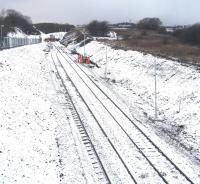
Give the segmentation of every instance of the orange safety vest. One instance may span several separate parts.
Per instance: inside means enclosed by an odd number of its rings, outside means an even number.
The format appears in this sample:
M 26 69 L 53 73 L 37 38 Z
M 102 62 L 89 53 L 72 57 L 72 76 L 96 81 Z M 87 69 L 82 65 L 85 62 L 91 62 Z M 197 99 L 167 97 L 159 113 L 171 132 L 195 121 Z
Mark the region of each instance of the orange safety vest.
M 80 55 L 80 63 L 83 63 L 83 57 L 84 56 Z
M 88 57 L 86 57 L 86 64 L 90 64 L 90 58 Z

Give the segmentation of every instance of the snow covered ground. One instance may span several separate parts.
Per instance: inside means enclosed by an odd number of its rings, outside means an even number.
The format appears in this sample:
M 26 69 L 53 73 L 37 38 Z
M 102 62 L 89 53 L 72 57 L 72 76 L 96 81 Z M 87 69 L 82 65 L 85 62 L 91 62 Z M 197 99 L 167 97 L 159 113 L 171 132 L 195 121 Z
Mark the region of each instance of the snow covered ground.
M 198 113 L 200 109 L 200 95 L 199 91 L 200 85 L 200 71 L 191 66 L 183 66 L 179 63 L 164 59 L 155 57 L 149 54 L 145 55 L 142 53 L 135 51 L 130 51 L 116 50 L 108 47 L 107 51 L 108 61 L 106 64 L 106 47 L 104 44 L 94 41 L 88 44 L 87 44 L 85 49 L 87 54 L 91 56 L 92 61 L 98 64 L 100 68 L 94 68 L 90 70 L 96 78 L 101 78 L 105 85 L 111 89 L 115 95 L 117 95 L 129 107 L 132 112 L 132 115 L 143 122 L 145 126 L 151 128 L 153 127 L 159 135 L 167 140 L 167 142 L 172 141 L 180 148 L 189 151 L 189 153 L 194 155 L 195 159 L 200 160 L 200 114 Z M 156 61 L 157 85 L 157 89 L 158 117 L 159 121 L 154 122 L 154 85 L 155 81 L 154 78 L 155 74 L 154 67 Z M 84 48 L 77 48 L 77 51 L 83 54 Z M 105 76 L 105 72 L 107 80 L 103 79 Z
M 58 82 L 57 82 L 49 60 L 47 60 L 43 51 L 45 44 L 36 44 L 38 45 L 26 46 L 18 48 L 6 50 L 0 52 L 0 136 L 0 184 L 31 184 L 80 183 L 86 183 L 81 165 L 79 151 L 76 145 L 77 143 L 73 132 L 70 126 L 71 119 L 69 117 L 69 113 L 63 106 L 65 99 Z
M 70 110 L 66 105 L 66 96 L 61 83 L 57 77 L 55 68 L 51 59 L 51 55 L 43 52 L 46 47 L 45 43 L 35 45 L 0 51 L 0 103 L 0 184 L 27 184 L 88 183 L 95 183 L 94 173 L 86 151 L 82 142 Z M 200 76 L 199 71 L 192 67 L 187 67 L 175 62 L 132 51 L 114 50 L 108 46 L 108 62 L 106 63 L 105 45 L 95 41 L 86 45 L 86 50 L 87 54 L 92 56 L 92 60 L 98 64 L 101 68 L 90 68 L 83 65 L 82 68 L 93 78 L 94 78 L 103 89 L 124 108 L 128 108 L 133 116 L 142 122 L 141 126 L 153 140 L 164 152 L 184 169 L 190 177 L 195 178 L 194 182 L 199 183 L 198 179 L 200 171 L 199 165 L 197 159 L 200 158 L 199 150 L 200 146 L 200 126 L 199 124 L 200 116 L 197 111 L 200 109 L 200 95 L 198 91 L 200 83 Z M 101 143 L 101 138 L 105 139 L 99 129 L 91 119 L 88 110 L 79 103 L 80 97 L 76 96 L 76 90 L 72 88 L 70 90 L 74 96 L 75 101 L 81 116 L 85 118 L 89 129 L 91 129 L 90 133 L 95 132 L 91 135 L 105 164 L 112 163 L 112 165 L 107 165 L 113 178 L 114 183 L 129 180 L 125 176 L 125 172 L 121 172 L 122 177 L 112 173 L 119 172 L 123 167 L 116 168 L 117 164 L 113 154 L 104 156 L 108 151 L 109 146 L 106 140 Z M 158 102 L 158 116 L 161 121 L 154 122 L 154 61 L 157 65 Z M 117 131 L 113 131 L 115 144 L 123 145 L 122 150 L 127 147 L 126 139 Z M 74 79 L 77 86 L 80 80 L 76 76 L 64 58 L 59 57 L 65 67 Z M 128 163 L 132 166 L 133 172 L 141 173 L 141 170 L 146 168 L 145 164 L 138 165 L 141 161 Z M 100 117 L 100 107 L 97 107 L 90 97 L 89 92 L 85 90 L 83 93 L 86 99 L 94 106 Z M 105 118 L 103 122 L 109 127 L 108 132 L 115 128 L 114 123 L 110 124 L 111 120 Z M 194 156 L 188 159 L 184 152 L 178 153 L 181 149 L 186 150 Z M 76 49 L 83 54 L 84 47 Z M 126 161 L 137 158 L 130 155 Z M 172 143 L 172 139 L 176 141 L 172 145 L 165 142 Z M 135 170 L 137 164 L 140 169 Z M 128 155 L 130 150 L 123 154 Z M 71 85 L 66 79 L 66 84 Z M 159 139 L 154 133 L 158 133 Z M 144 181 L 149 182 L 147 177 Z M 51 52 L 56 52 L 55 48 Z M 83 85 L 78 87 L 83 89 Z M 129 131 L 133 130 L 127 127 Z
M 118 145 L 122 145 L 119 152 L 123 152 L 122 156 L 125 161 L 129 163 L 128 165 L 129 169 L 134 167 L 133 172 L 137 172 L 135 178 L 138 183 L 163 183 L 155 177 L 151 178 L 153 172 L 149 168 L 145 170 L 148 164 L 140 163 L 144 160 L 142 158 L 138 160 L 137 159 L 133 161 L 133 159 L 140 157 L 139 155 L 135 155 L 137 151 L 133 151 L 131 145 L 124 135 L 120 130 L 119 126 L 116 126 L 116 122 L 107 114 L 105 110 L 99 102 L 94 97 L 84 84 L 80 82 L 80 78 L 76 76 L 75 72 L 70 70 L 72 70 L 70 66 L 62 56 L 59 56 L 66 70 L 70 75 L 78 89 L 89 106 L 91 106 L 92 111 L 100 123 L 104 127 L 104 131 L 108 132 L 109 138 L 113 141 L 115 146 L 119 149 Z M 197 182 L 199 179 L 199 169 L 198 164 L 195 164 L 188 159 L 185 155 L 180 152 L 177 152 L 176 148 L 168 145 L 161 139 L 154 135 L 156 134 L 148 128 L 147 129 L 140 124 L 137 125 L 144 131 L 145 130 L 147 136 L 151 138 L 164 152 L 170 158 L 181 167 L 188 176 L 192 178 L 192 180 Z M 78 72 L 84 80 L 97 96 L 103 101 L 105 106 L 111 111 L 114 116 L 118 121 L 129 133 L 131 137 L 135 135 L 138 139 L 139 136 L 137 132 L 135 132 L 134 127 L 131 127 L 129 123 L 121 116 L 119 121 L 120 114 L 117 109 L 112 106 L 109 101 L 105 102 L 105 97 L 97 90 L 95 90 L 95 87 L 91 85 L 84 75 L 79 68 Z M 76 102 L 79 107 L 80 108 L 79 112 L 84 112 L 85 118 L 82 119 L 87 119 L 86 123 L 88 128 L 91 132 L 97 131 L 93 134 L 95 145 L 102 148 L 98 152 L 102 155 L 106 155 L 109 153 L 104 150 L 110 150 L 108 145 L 105 143 L 108 141 L 104 141 L 102 146 L 101 139 L 98 137 L 101 137 L 101 132 L 99 128 L 94 128 L 97 123 L 88 118 L 89 116 L 86 111 L 88 110 L 84 107 L 81 108 L 80 102 Z M 103 80 L 95 75 L 92 70 L 89 70 L 89 67 L 83 65 L 81 68 L 97 82 L 101 87 L 106 94 L 114 99 L 114 101 L 128 113 L 128 110 L 125 104 L 121 102 L 120 98 L 116 98 L 117 94 L 112 94 L 112 91 L 102 85 Z M 107 165 L 111 165 L 114 160 L 114 167 L 111 167 L 109 176 L 111 177 L 113 182 L 119 181 L 119 183 L 123 183 L 129 177 L 124 177 L 126 172 L 122 170 L 121 175 L 118 173 L 114 175 L 118 177 L 112 178 L 114 172 L 119 171 L 118 166 L 120 162 L 115 158 L 114 152 L 111 159 L 103 159 L 107 168 Z M 177 183 L 174 178 L 178 178 L 172 176 L 169 183 Z M 143 147 L 149 147 L 146 145 L 142 145 L 145 143 L 138 143 L 138 140 L 136 142 Z M 178 183 L 185 183 L 179 177 L 178 179 Z M 157 158 L 160 165 L 164 164 L 161 160 Z M 75 92 L 71 93 L 75 96 Z M 164 168 L 169 168 L 165 165 Z M 131 162 L 127 160 L 132 159 Z M 77 68 L 74 64 L 73 67 Z M 120 94 L 120 91 L 116 92 Z M 78 99 L 74 97 L 76 101 Z M 143 179 L 144 174 L 146 176 Z

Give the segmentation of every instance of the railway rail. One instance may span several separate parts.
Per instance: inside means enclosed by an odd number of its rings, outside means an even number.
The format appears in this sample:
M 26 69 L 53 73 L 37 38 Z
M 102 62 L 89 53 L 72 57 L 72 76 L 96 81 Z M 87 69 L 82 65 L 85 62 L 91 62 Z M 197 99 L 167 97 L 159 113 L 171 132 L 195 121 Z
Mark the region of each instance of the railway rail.
M 134 169 L 133 165 L 138 163 L 130 163 L 134 160 L 133 156 L 134 157 L 140 158 L 152 174 L 152 177 L 155 177 L 155 181 L 158 183 L 195 183 L 163 152 L 145 133 L 134 121 L 138 121 L 137 119 L 133 119 L 126 114 L 102 89 L 98 86 L 76 62 L 68 53 L 64 52 L 59 47 L 55 46 L 57 50 L 57 61 L 61 67 L 67 77 L 71 82 L 87 108 L 91 114 L 111 146 L 112 147 L 128 173 L 134 183 L 141 183 L 141 179 L 138 174 Z M 102 125 L 98 115 L 99 111 L 95 110 L 87 101 L 85 96 L 81 93 L 77 83 L 73 82 L 75 78 L 79 80 L 79 84 L 83 86 L 93 98 L 102 112 L 107 116 L 112 125 L 104 124 Z M 119 149 L 123 149 L 116 145 L 116 143 L 113 138 L 115 130 L 128 142 L 132 152 L 123 155 L 126 150 L 124 152 Z M 67 66 L 72 71 L 76 76 L 74 78 L 70 77 L 68 73 L 65 69 Z M 60 56 L 65 62 L 63 63 L 60 58 Z M 114 128 L 114 131 L 110 131 L 111 128 Z M 62 78 L 63 84 L 65 82 Z M 84 124 L 81 125 L 84 127 Z M 103 171 L 106 173 L 106 170 Z M 121 143 L 123 144 L 123 140 Z M 117 140 L 121 141 L 120 139 Z
M 81 139 L 83 143 L 84 144 L 89 156 L 92 161 L 93 168 L 95 169 L 95 173 L 97 174 L 99 183 L 104 183 L 109 184 L 111 183 L 109 178 L 100 159 L 92 142 L 89 135 L 88 134 L 83 122 L 79 115 L 79 114 L 69 93 L 66 87 L 64 80 L 61 76 L 59 72 L 59 70 L 52 55 L 51 54 L 51 58 L 52 60 L 54 65 L 57 72 L 57 77 L 61 82 L 62 85 L 64 89 L 66 102 L 67 106 L 71 111 L 72 116 L 75 122 L 81 136 Z M 66 77 L 68 77 L 67 74 Z M 70 80 L 69 77 L 68 80 Z M 61 64 L 60 62 L 59 64 Z

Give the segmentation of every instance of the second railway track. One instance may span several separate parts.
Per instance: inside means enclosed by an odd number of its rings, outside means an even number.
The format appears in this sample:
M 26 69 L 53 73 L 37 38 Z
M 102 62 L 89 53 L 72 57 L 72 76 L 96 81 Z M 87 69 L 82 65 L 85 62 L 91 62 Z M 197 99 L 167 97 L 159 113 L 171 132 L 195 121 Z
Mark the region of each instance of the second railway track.
M 74 86 L 84 102 L 86 106 L 93 115 L 93 117 L 99 124 L 99 126 L 109 142 L 112 146 L 115 151 L 126 169 L 125 169 L 131 178 L 134 183 L 194 183 L 173 161 L 169 159 L 151 139 L 144 133 L 124 111 L 108 96 L 105 93 L 81 68 L 67 53 L 65 53 L 57 47 L 56 48 L 58 51 L 57 62 L 60 62 L 61 65 L 67 76 L 68 75 L 72 75 L 71 80 L 74 81 Z M 146 171 L 146 175 L 144 174 L 144 170 Z M 141 171 L 137 170 L 141 168 Z M 68 69 L 66 72 L 66 67 Z M 90 99 L 90 102 L 87 100 Z

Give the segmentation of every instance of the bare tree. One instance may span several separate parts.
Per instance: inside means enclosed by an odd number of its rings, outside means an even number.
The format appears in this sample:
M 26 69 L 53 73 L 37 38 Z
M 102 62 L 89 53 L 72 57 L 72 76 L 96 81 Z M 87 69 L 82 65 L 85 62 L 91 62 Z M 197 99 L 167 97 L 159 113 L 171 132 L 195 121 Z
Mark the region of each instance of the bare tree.
M 92 35 L 97 36 L 105 36 L 108 31 L 108 22 L 106 21 L 98 22 L 100 21 L 95 20 L 91 22 L 86 26 L 86 28 Z
M 66 24 L 49 23 L 48 23 L 37 23 L 39 24 L 34 24 L 35 26 L 36 27 L 41 31 L 45 33 L 49 33 L 62 31 L 65 32 L 65 31 L 67 32 L 71 30 L 73 27 L 74 29 L 74 26 L 66 23 Z

